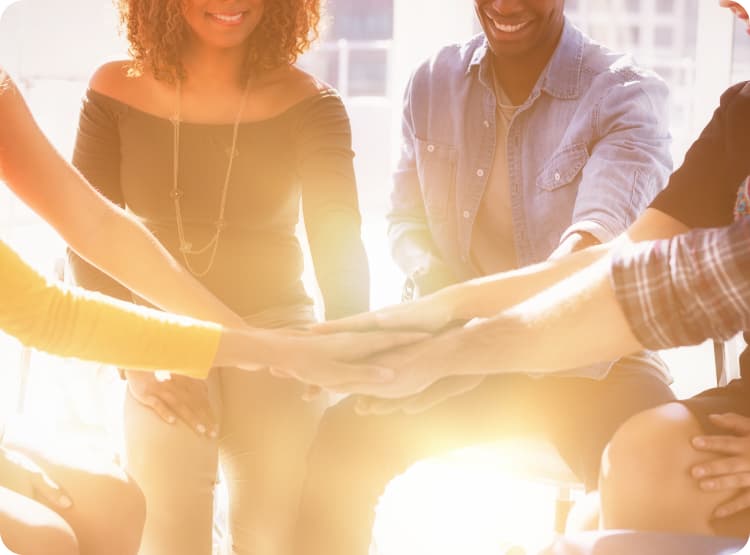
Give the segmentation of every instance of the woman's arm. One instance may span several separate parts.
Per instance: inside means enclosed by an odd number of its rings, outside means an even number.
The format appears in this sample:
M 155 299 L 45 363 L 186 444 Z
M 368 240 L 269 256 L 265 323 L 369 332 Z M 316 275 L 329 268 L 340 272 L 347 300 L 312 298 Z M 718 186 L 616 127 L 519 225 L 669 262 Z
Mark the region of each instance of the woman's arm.
M 112 364 L 126 365 L 142 369 L 155 370 L 167 368 L 193 377 L 205 377 L 214 360 L 222 331 L 219 326 L 142 307 L 47 280 L 29 266 L 4 243 L 0 242 L 0 296 L 0 329 L 12 335 L 27 345 L 53 354 Z
M 340 97 L 327 94 L 315 100 L 301 123 L 297 138 L 297 169 L 302 187 L 302 203 L 305 224 L 317 281 L 323 297 L 326 319 L 335 319 L 366 311 L 369 306 L 369 273 L 368 262 L 361 236 L 361 219 L 359 210 L 356 183 L 352 161 L 353 157 L 349 119 Z
M 171 314 L 47 280 L 25 263 L 4 243 L 0 242 L 0 329 L 16 337 L 24 344 L 53 354 L 146 370 L 167 369 L 190 377 L 204 378 L 213 366 L 232 366 L 257 370 L 259 364 L 269 364 L 287 376 L 345 393 L 369 383 L 387 382 L 393 374 L 373 365 L 357 366 L 348 363 L 375 353 L 424 338 L 423 334 L 382 332 L 363 334 L 346 333 L 321 336 L 305 332 L 222 328 L 218 325 Z
M 62 159 L 39 129 L 14 83 L 7 75 L 3 73 L 0 98 L 0 175 L 14 193 L 57 230 L 65 241 L 84 258 L 157 306 L 170 311 L 238 326 L 243 325 L 243 321 L 208 291 L 171 257 L 155 238 L 136 220 L 95 191 L 75 169 Z

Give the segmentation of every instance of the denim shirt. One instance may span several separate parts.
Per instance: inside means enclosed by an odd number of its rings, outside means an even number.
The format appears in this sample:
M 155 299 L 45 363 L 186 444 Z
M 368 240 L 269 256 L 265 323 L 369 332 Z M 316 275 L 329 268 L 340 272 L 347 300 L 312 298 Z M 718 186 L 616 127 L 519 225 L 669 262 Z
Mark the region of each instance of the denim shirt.
M 588 232 L 604 243 L 626 230 L 665 185 L 672 168 L 668 122 L 668 88 L 658 76 L 635 66 L 629 57 L 611 51 L 591 40 L 566 19 L 560 42 L 527 100 L 520 106 L 509 125 L 507 155 L 515 247 L 520 267 L 546 259 L 562 241 L 575 232 Z M 470 256 L 472 230 L 492 166 L 496 137 L 496 101 L 493 89 L 492 56 L 484 35 L 478 35 L 465 44 L 446 46 L 415 70 L 407 86 L 403 106 L 401 155 L 394 176 L 389 232 L 394 257 L 407 275 L 415 270 L 413 240 L 434 250 L 430 254 L 444 264 L 456 282 L 478 277 Z
M 588 232 L 604 243 L 623 232 L 666 184 L 671 168 L 667 86 L 654 74 L 635 67 L 630 59 L 591 41 L 566 20 L 559 45 L 527 100 L 520 107 L 510 123 L 507 153 L 515 247 L 521 267 L 547 258 L 562 240 L 578 230 Z M 399 260 L 399 241 L 409 233 L 425 234 L 434 243 L 435 255 L 451 269 L 457 282 L 477 276 L 469 256 L 472 230 L 495 154 L 496 127 L 491 54 L 484 35 L 478 35 L 466 44 L 446 46 L 414 72 L 406 89 L 402 126 L 402 152 L 394 177 L 389 232 L 395 257 Z

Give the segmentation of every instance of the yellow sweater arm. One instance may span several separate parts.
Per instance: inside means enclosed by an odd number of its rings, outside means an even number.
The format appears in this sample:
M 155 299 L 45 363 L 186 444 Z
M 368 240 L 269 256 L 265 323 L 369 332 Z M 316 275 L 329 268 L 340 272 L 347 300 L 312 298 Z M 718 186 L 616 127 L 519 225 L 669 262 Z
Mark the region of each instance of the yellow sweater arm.
M 221 335 L 221 326 L 141 307 L 77 288 L 69 288 L 62 284 L 50 282 L 30 267 L 4 243 L 0 242 L 0 329 L 20 340 L 23 344 L 53 354 L 143 370 L 169 370 L 193 377 L 205 377 L 214 359 Z

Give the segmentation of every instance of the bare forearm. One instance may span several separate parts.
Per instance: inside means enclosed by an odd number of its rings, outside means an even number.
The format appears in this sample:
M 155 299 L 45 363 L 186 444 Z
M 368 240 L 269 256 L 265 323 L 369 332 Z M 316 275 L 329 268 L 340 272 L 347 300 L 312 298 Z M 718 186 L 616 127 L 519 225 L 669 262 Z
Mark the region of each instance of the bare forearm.
M 99 227 L 93 235 L 98 238 L 93 241 L 85 237 L 73 238 L 64 237 L 71 247 L 90 262 L 149 301 L 163 309 L 233 326 L 244 326 L 243 320 L 225 305 L 175 261 L 165 248 L 149 233 L 147 229 L 120 210 L 115 210 L 107 222 Z M 117 256 L 111 256 L 109 252 L 109 245 L 118 245 Z
M 689 230 L 684 224 L 666 214 L 654 209 L 647 209 L 634 223 L 625 234 L 608 243 L 590 246 L 590 242 L 584 237 L 577 241 L 564 244 L 546 261 L 513 271 L 480 278 L 449 287 L 444 292 L 444 302 L 450 305 L 454 320 L 465 320 L 477 317 L 490 317 L 551 287 L 558 282 L 576 273 L 597 261 L 619 245 L 628 241 L 641 241 L 671 237 Z M 562 251 L 576 251 L 568 253 Z
M 454 331 L 447 337 L 455 354 L 448 359 L 448 367 L 444 368 L 445 374 L 484 374 L 518 372 L 550 373 L 618 358 L 642 348 L 630 329 L 609 282 L 609 258 L 592 265 L 528 300 L 474 326 Z
M 508 308 L 525 300 L 597 261 L 609 252 L 611 244 L 607 243 L 582 250 L 556 260 L 550 260 L 516 270 L 475 279 L 449 287 L 444 292 L 446 302 L 452 305 L 454 320 L 466 320 L 477 317 L 482 318 L 489 318 Z
M 1 176 L 18 196 L 57 230 L 66 242 L 84 258 L 154 304 L 166 310 L 233 325 L 242 325 L 242 320 L 182 268 L 142 225 L 96 192 L 75 169 L 62 159 L 38 128 L 19 93 L 9 79 L 0 95 L 0 160 Z

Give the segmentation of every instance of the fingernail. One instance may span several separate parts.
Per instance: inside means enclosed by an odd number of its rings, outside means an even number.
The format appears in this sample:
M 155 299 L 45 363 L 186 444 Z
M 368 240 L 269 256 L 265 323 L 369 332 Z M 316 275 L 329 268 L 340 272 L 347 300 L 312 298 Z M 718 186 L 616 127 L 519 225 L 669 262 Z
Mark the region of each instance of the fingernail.
M 60 507 L 66 509 L 71 507 L 72 505 L 72 501 L 68 496 L 64 495 L 63 495 L 59 497 L 58 503 Z
M 726 509 L 720 508 L 721 509 L 717 509 L 714 514 L 715 514 L 716 517 L 720 518 L 724 517 L 728 515 L 728 511 Z
M 171 415 L 167 416 L 167 422 L 170 424 L 174 424 L 175 422 L 175 417 Z
M 705 480 L 707 481 L 702 481 L 700 484 L 703 489 L 714 489 L 717 485 L 715 481 L 711 480 Z
M 700 477 L 705 475 L 705 469 L 701 467 L 697 467 L 693 468 L 692 473 L 694 477 Z
M 699 447 L 704 447 L 706 444 L 705 440 L 701 437 L 694 437 L 692 441 L 694 446 Z
M 215 439 L 218 435 L 217 431 L 212 429 L 209 433 L 210 437 Z
M 198 424 L 196 427 L 197 431 L 201 434 L 205 434 L 207 430 L 205 426 L 202 424 Z

